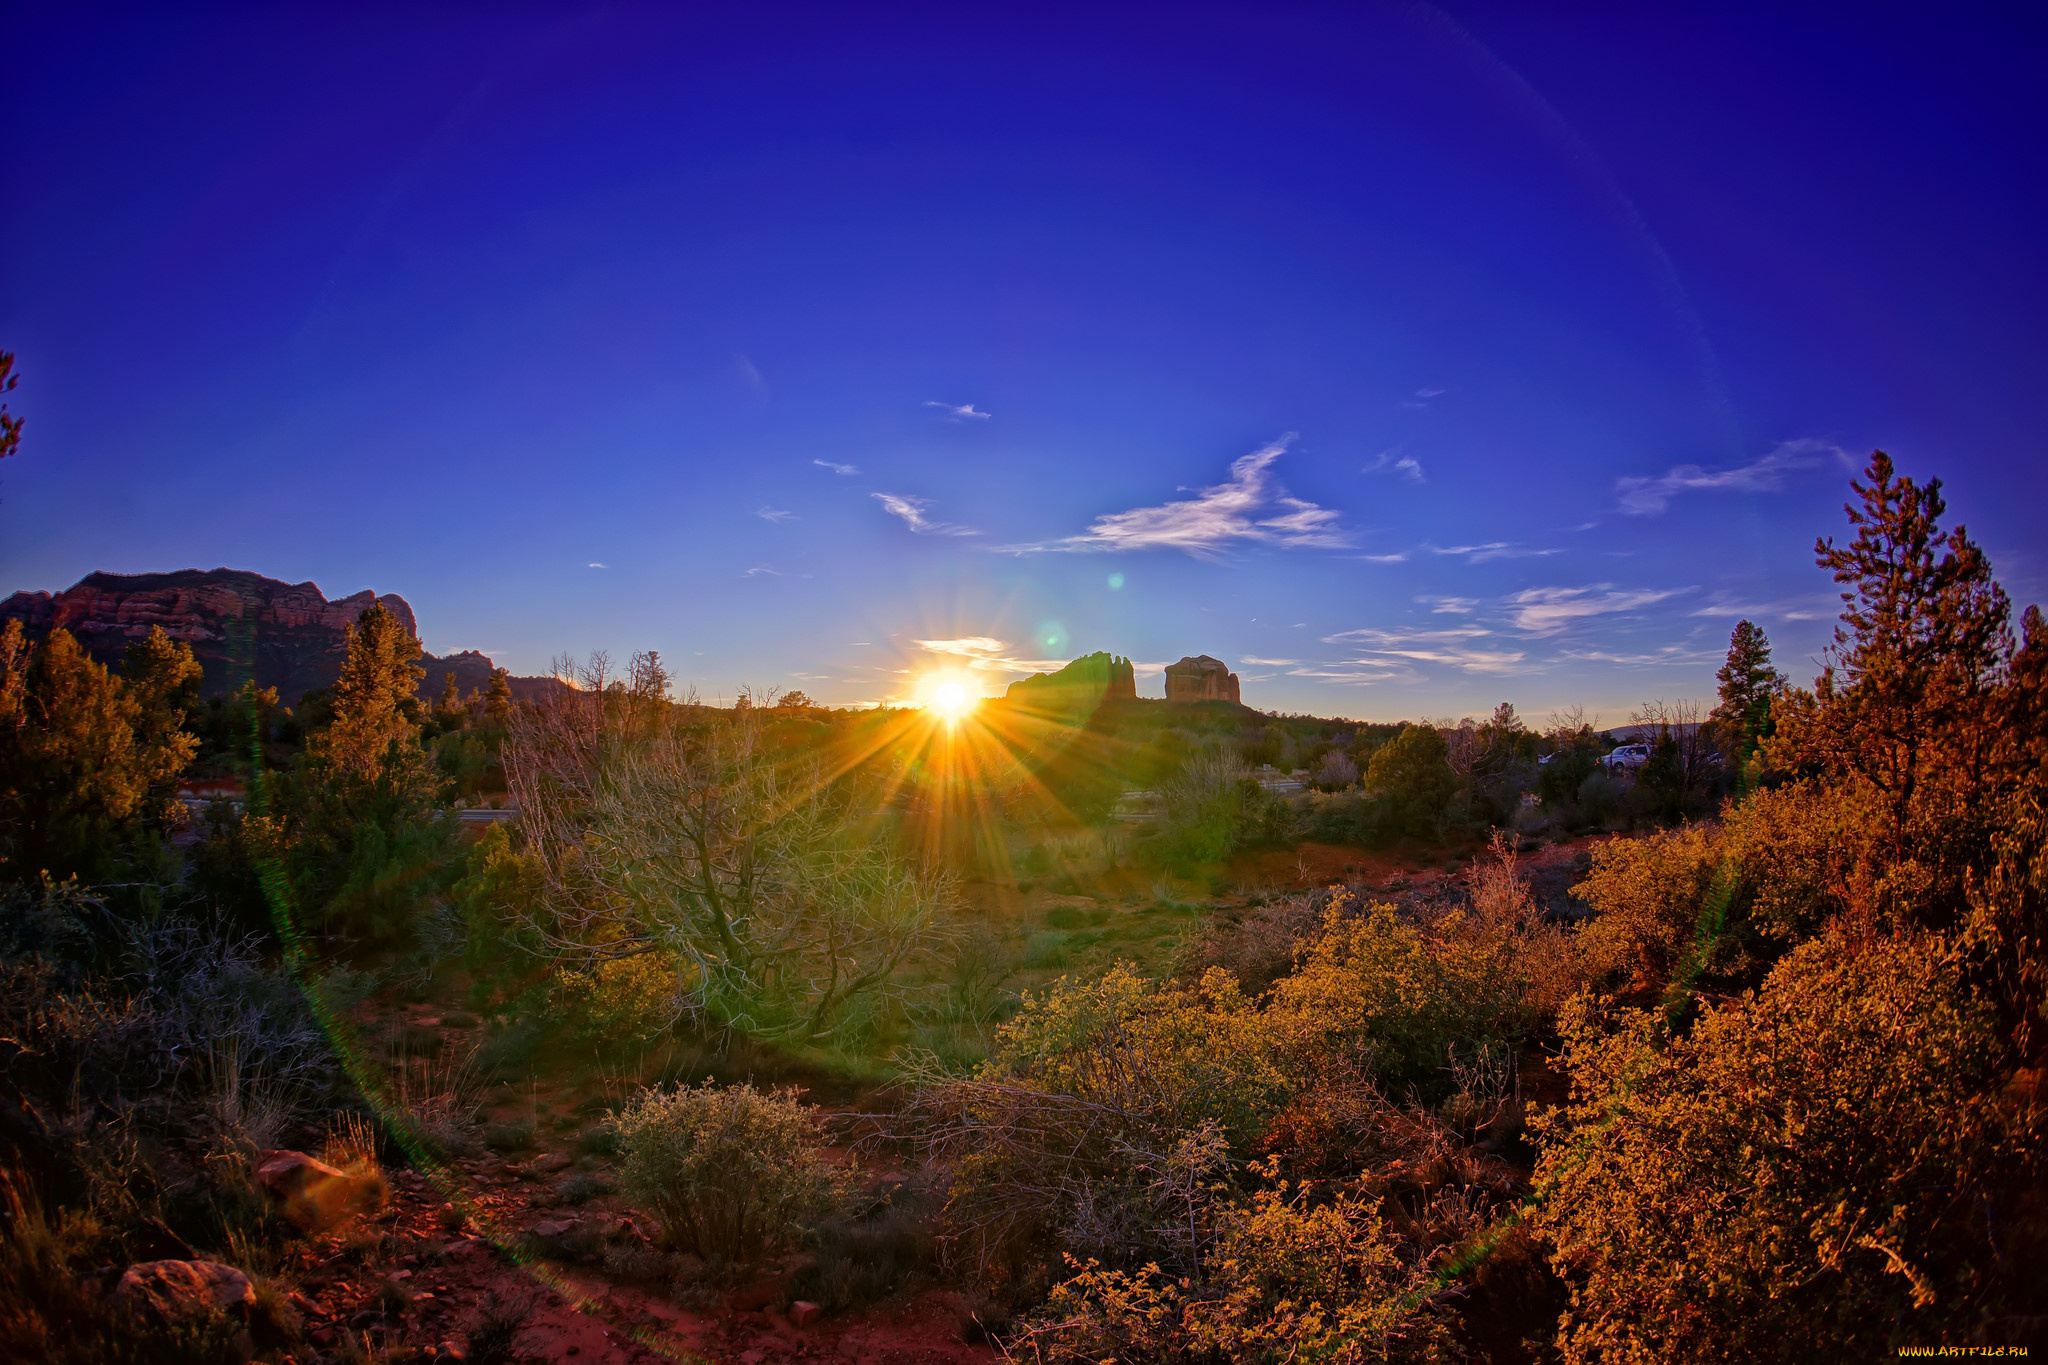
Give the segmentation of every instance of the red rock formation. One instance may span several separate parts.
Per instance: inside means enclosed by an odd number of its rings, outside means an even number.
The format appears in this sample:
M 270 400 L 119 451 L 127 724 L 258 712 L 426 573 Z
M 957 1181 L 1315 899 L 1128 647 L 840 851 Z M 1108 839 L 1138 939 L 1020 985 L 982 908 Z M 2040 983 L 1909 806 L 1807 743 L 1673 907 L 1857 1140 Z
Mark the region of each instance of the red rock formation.
M 131 643 L 160 625 L 171 637 L 188 642 L 204 670 L 202 689 L 209 695 L 233 692 L 252 677 L 259 687 L 275 687 L 286 704 L 295 704 L 306 691 L 334 683 L 345 655 L 348 629 L 374 603 L 383 603 L 416 639 L 418 627 L 410 604 L 396 594 L 379 595 L 367 590 L 330 602 L 312 582 L 289 584 L 246 571 L 221 569 L 136 575 L 93 573 L 62 593 L 18 591 L 0 604 L 0 619 L 18 618 L 32 636 L 60 627 L 71 632 L 95 659 L 117 663 Z M 486 656 L 469 651 L 442 659 L 426 656 L 421 694 L 429 699 L 439 696 L 443 673 L 453 671 L 463 692 L 486 689 L 492 665 Z M 547 685 L 546 680 L 514 680 L 515 697 Z
M 1166 700 L 1171 703 L 1192 703 L 1206 701 L 1226 701 L 1233 704 L 1241 704 L 1238 677 L 1221 661 L 1210 656 L 1204 655 L 1183 658 L 1165 669 Z
M 1065 712 L 1091 712 L 1104 701 L 1129 701 L 1137 699 L 1132 661 L 1102 651 L 1076 659 L 1053 673 L 1039 673 L 1009 685 L 1004 700 L 1032 709 Z

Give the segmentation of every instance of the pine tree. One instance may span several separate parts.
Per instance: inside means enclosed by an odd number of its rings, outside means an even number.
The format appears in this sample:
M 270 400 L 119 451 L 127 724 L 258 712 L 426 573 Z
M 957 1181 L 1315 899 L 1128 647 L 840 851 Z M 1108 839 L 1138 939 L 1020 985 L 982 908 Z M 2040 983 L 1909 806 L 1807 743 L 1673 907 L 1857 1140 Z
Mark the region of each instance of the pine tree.
M 1817 561 L 1847 588 L 1829 668 L 1819 681 L 1817 722 L 1809 749 L 1824 767 L 1861 776 L 1882 792 L 1901 830 L 1922 812 L 1935 820 L 1973 805 L 1996 779 L 2001 751 L 2009 748 L 1999 723 L 2013 647 L 2009 599 L 1992 577 L 1988 559 L 1960 525 L 1944 535 L 1939 522 L 1946 509 L 1938 478 L 1923 485 L 1896 475 L 1890 458 L 1882 450 L 1872 455 L 1864 483 L 1851 484 L 1863 505 L 1845 508 L 1858 534 L 1844 547 L 1825 537 L 1816 543 Z
M 443 688 L 434 708 L 434 719 L 443 731 L 459 729 L 467 711 L 461 700 L 455 673 L 444 672 Z
M 499 668 L 493 669 L 485 703 L 485 713 L 492 725 L 503 726 L 509 722 L 513 707 L 513 699 L 509 684 L 509 670 Z
M 1773 666 L 1770 644 L 1764 630 L 1745 618 L 1733 630 L 1725 663 L 1718 672 L 1719 704 L 1710 717 L 1732 735 L 1737 754 L 1746 755 L 1768 731 L 1772 696 L 1785 685 L 1786 677 Z
M 395 750 L 416 749 L 415 692 L 425 672 L 418 662 L 420 647 L 388 609 L 378 602 L 361 614 L 350 633 L 346 657 L 333 693 L 333 719 L 322 748 L 335 767 L 354 778 L 374 778 L 384 770 L 386 757 Z
M 124 687 L 134 704 L 133 732 L 146 771 L 148 816 L 163 819 L 176 814 L 174 806 L 177 779 L 198 749 L 197 737 L 185 732 L 186 717 L 197 702 L 203 672 L 187 642 L 172 640 L 161 627 L 152 627 L 148 635 L 128 647 L 123 668 Z

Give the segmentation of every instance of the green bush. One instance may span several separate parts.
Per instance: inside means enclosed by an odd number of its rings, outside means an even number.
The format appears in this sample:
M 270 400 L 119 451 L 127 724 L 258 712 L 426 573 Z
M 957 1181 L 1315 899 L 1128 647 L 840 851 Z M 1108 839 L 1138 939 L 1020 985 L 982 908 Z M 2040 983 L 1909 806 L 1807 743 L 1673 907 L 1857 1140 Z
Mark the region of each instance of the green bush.
M 1457 783 L 1447 758 L 1448 746 L 1444 736 L 1432 726 L 1407 725 L 1393 741 L 1374 752 L 1363 782 L 1368 791 L 1382 794 L 1386 800 L 1386 824 L 1391 831 L 1427 838 L 1439 832 Z
M 1033 934 L 1026 942 L 1023 955 L 1023 965 L 1029 969 L 1050 969 L 1065 966 L 1071 947 L 1071 935 L 1055 928 Z
M 576 1039 L 609 1051 L 647 1045 L 669 1029 L 683 1012 L 677 964 L 663 952 L 650 952 L 595 964 L 584 970 L 564 971 L 557 980 L 553 1005 L 568 1015 Z
M 722 1265 L 748 1265 L 794 1241 L 844 1205 L 847 1179 L 823 1159 L 823 1139 L 811 1111 L 789 1091 L 763 1092 L 745 1084 L 726 1087 L 651 1089 L 610 1118 L 618 1132 L 622 1151 L 621 1186 L 629 1197 L 655 1215 L 672 1245 Z

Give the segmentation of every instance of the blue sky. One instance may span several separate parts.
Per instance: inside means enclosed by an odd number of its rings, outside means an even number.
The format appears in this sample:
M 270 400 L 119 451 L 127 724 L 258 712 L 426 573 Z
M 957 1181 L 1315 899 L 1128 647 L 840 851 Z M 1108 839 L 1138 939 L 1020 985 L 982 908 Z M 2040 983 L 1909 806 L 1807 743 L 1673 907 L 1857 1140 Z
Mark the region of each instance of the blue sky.
M 431 649 L 481 648 L 523 673 L 563 651 L 656 649 L 706 697 L 793 686 L 836 704 L 903 696 L 932 667 L 966 668 L 991 691 L 1033 663 L 1106 648 L 1139 660 L 1141 692 L 1159 694 L 1157 665 L 1204 651 L 1232 662 L 1252 706 L 1379 719 L 1583 705 L 1613 724 L 1646 698 L 1704 697 L 1736 616 L 1755 616 L 1799 675 L 1825 644 L 1835 603 L 1811 543 L 1840 529 L 1849 468 L 1881 444 L 1912 474 L 1936 474 L 2021 601 L 2042 596 L 2048 208 L 2043 23 L 1989 7 L 1381 6 L 941 9 L 605 6 L 158 7 L 10 6 L 0 233 L 0 346 L 19 352 L 24 453 L 0 470 L 0 589 L 64 587 L 89 571 L 228 566 L 409 598 Z

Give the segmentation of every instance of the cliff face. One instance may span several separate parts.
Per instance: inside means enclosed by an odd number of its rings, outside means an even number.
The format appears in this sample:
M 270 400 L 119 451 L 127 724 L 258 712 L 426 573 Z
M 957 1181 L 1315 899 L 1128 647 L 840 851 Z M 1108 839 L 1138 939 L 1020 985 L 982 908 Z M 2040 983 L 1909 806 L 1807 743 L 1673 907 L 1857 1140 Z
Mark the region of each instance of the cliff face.
M 1134 671 L 1131 660 L 1102 651 L 1074 660 L 1056 672 L 1038 674 L 1011 684 L 1005 694 L 1006 702 L 1035 710 L 1066 713 L 1091 712 L 1104 701 L 1136 700 Z
M 368 590 L 330 602 L 312 582 L 289 584 L 246 571 L 219 569 L 136 575 L 93 573 L 63 592 L 17 592 L 0 604 L 0 619 L 18 618 L 30 634 L 39 636 L 56 627 L 70 631 L 96 660 L 119 663 L 129 645 L 159 625 L 173 638 L 187 642 L 205 671 L 201 690 L 210 695 L 230 693 L 252 678 L 259 687 L 275 687 L 286 704 L 295 704 L 306 691 L 334 683 L 345 655 L 347 632 L 362 613 L 381 601 L 416 639 L 418 626 L 409 603 L 395 594 L 377 595 Z M 422 695 L 438 696 L 444 672 L 454 671 L 464 691 L 488 686 L 490 660 L 471 651 L 442 660 L 426 656 Z

